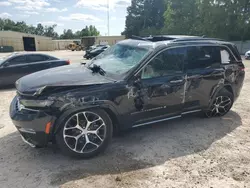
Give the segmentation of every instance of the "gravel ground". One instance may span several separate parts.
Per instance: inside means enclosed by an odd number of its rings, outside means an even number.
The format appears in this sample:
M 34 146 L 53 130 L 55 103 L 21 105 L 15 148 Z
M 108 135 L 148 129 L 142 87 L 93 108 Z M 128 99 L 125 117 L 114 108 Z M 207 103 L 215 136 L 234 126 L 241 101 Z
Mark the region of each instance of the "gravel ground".
M 139 188 L 154 187 L 158 188 L 179 187 L 177 188 L 210 187 L 237 188 L 250 187 L 250 139 L 249 135 L 250 129 L 250 118 L 249 114 L 250 110 L 250 98 L 248 98 L 250 91 L 250 80 L 249 73 L 250 61 L 245 61 L 246 71 L 247 72 L 245 82 L 241 95 L 230 112 L 225 117 L 221 118 L 204 119 L 193 116 L 189 116 L 182 119 L 161 123 L 132 130 L 118 137 L 114 138 L 112 143 L 106 152 L 98 157 L 88 160 L 76 160 L 63 156 L 57 148 L 52 146 L 42 149 L 34 149 L 23 143 L 13 124 L 12 124 L 8 114 L 9 105 L 15 94 L 15 89 L 0 90 L 0 176 L 1 188 L 13 187 L 18 188 L 40 188 L 47 187 L 78 188 L 83 187 L 92 188 L 96 187 L 109 188 L 117 187 L 130 188 L 134 187 Z M 61 57 L 69 57 L 72 62 L 78 62 L 82 57 L 82 52 L 52 52 L 49 54 Z

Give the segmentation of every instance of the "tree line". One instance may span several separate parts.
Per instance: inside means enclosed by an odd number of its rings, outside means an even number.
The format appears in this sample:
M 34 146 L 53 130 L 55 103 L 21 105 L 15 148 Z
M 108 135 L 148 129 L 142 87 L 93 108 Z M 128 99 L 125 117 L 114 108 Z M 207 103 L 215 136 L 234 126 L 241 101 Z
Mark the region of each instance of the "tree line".
M 96 27 L 91 25 L 86 27 L 79 31 L 73 32 L 72 29 L 65 29 L 61 35 L 58 34 L 55 30 L 55 29 L 57 25 L 56 24 L 49 26 L 44 25 L 40 23 L 35 26 L 26 24 L 24 21 L 18 22 L 13 21 L 9 19 L 1 19 L 0 17 L 0 32 L 1 30 L 8 31 L 13 31 L 31 34 L 39 35 L 48 37 L 52 37 L 54 39 L 80 39 L 81 37 L 88 36 L 96 36 L 100 35 L 100 33 L 96 28 Z
M 129 37 L 135 35 L 144 36 L 161 34 L 190 35 L 213 37 L 229 40 L 250 40 L 250 0 L 131 0 L 131 6 L 127 8 L 126 24 L 124 32 L 121 33 Z

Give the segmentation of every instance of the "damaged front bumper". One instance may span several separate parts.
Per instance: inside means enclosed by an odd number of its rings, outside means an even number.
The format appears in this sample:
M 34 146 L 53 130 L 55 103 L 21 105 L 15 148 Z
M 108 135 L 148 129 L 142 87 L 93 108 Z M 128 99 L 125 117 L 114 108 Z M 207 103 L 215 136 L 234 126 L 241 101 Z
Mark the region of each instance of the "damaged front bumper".
M 9 113 L 13 123 L 14 124 L 21 135 L 23 140 L 31 146 L 34 147 L 38 146 L 39 147 L 45 147 L 50 140 L 51 133 L 50 135 L 50 130 L 52 130 L 52 126 L 54 121 L 54 118 L 43 111 L 39 110 L 35 110 L 26 108 L 20 105 L 17 97 L 15 97 L 11 103 L 10 107 L 10 111 Z M 50 126 L 48 132 L 48 125 Z

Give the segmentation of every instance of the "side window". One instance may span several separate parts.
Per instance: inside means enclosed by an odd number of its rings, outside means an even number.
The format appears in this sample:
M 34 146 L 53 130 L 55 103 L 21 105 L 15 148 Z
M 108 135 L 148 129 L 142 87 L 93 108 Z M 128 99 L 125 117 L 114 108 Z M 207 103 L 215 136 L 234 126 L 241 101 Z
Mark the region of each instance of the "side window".
M 219 47 L 211 46 L 202 46 L 200 47 L 188 47 L 187 54 L 187 61 L 186 68 L 187 70 L 196 69 L 201 69 L 208 68 L 213 66 L 220 65 L 221 60 L 220 49 Z
M 228 64 L 234 60 L 233 56 L 231 54 L 228 50 L 227 48 L 221 47 L 220 51 L 221 59 L 221 63 L 224 64 Z
M 28 58 L 28 62 L 36 62 L 45 61 L 49 59 L 48 57 L 41 55 L 30 55 L 26 58 Z
M 154 58 L 143 70 L 142 73 L 142 79 L 152 78 L 157 77 L 165 76 L 171 74 L 182 72 L 183 70 L 184 61 L 186 57 L 186 47 L 181 47 L 183 48 L 177 48 L 166 50 L 161 53 Z
M 10 60 L 9 61 L 9 65 L 13 66 L 14 65 L 23 64 L 27 63 L 26 58 L 26 56 L 17 56 L 19 57 L 15 57 Z

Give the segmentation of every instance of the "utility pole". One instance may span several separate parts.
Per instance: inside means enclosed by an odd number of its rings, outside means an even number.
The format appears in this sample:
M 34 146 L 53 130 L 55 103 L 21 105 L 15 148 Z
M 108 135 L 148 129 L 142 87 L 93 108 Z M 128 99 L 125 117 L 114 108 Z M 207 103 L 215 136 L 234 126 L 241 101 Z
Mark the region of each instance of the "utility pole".
M 107 0 L 107 25 L 108 33 L 108 37 L 110 34 L 110 29 L 109 16 L 109 0 Z

